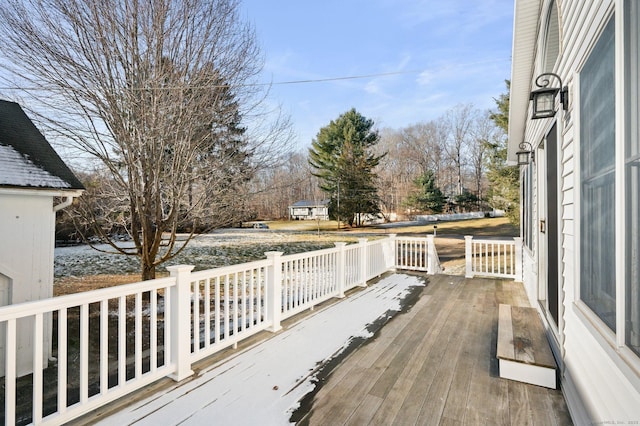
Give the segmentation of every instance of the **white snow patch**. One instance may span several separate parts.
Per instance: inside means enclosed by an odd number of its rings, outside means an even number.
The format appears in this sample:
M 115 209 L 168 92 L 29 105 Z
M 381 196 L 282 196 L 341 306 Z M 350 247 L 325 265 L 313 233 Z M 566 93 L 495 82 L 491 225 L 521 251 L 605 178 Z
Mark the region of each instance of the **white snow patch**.
M 12 185 L 24 187 L 70 188 L 70 184 L 59 177 L 51 174 L 35 164 L 30 160 L 22 155 L 11 146 L 0 144 L 0 163 L 2 166 L 0 169 L 0 185 Z
M 372 336 L 366 327 L 385 315 L 390 310 L 400 310 L 400 302 L 409 292 L 411 287 L 424 286 L 423 280 L 415 276 L 395 274 L 384 278 L 377 283 L 354 295 L 317 312 L 271 338 L 248 349 L 229 359 L 203 370 L 199 376 L 189 381 L 175 385 L 163 394 L 153 396 L 136 403 L 101 421 L 100 425 L 175 425 L 242 424 L 281 425 L 289 424 L 290 415 L 298 406 L 301 399 L 314 389 L 314 375 L 318 365 L 329 360 L 345 349 L 353 338 Z

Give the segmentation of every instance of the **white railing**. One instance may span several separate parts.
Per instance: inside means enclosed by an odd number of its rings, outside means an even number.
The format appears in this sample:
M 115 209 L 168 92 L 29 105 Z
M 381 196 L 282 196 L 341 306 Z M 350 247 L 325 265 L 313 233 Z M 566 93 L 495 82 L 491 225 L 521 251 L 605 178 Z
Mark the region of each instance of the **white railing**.
M 269 251 L 264 260 L 192 273 L 193 265 L 168 266 L 170 277 L 4 307 L 0 308 L 0 362 L 4 360 L 4 387 L 0 389 L 4 403 L 4 424 L 62 424 L 167 376 L 179 381 L 192 375 L 191 364 L 264 330 L 278 331 L 281 327 L 281 321 L 334 297 L 344 297 L 346 291 L 357 286 L 366 286 L 368 280 L 396 268 L 436 273 L 440 270 L 432 238 L 391 237 L 372 241 L 361 238 L 357 244 L 336 243 L 334 248 L 290 255 Z M 32 347 L 27 350 L 16 348 L 18 333 L 31 334 Z M 44 346 L 53 333 L 53 359 L 45 359 Z M 29 365 L 28 374 L 17 367 L 20 360 Z
M 466 270 L 465 277 L 470 278 L 476 276 L 486 276 L 506 278 L 510 278 L 518 281 L 522 281 L 522 239 L 516 236 L 511 240 L 475 239 L 471 236 L 465 236 L 465 258 Z
M 396 267 L 399 269 L 405 269 L 423 271 L 433 274 L 442 272 L 434 242 L 434 236 L 430 234 L 427 238 L 395 237 L 396 245 Z

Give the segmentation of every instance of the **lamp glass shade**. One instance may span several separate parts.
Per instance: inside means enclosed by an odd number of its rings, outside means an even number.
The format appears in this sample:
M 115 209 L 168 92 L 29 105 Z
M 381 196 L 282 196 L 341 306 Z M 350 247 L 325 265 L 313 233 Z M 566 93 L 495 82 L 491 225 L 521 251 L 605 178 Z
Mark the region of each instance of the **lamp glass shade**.
M 531 97 L 533 101 L 533 112 L 532 119 L 545 118 L 551 117 L 555 115 L 555 111 L 554 107 L 555 101 L 555 96 L 559 89 L 543 89 L 536 91 L 532 92 Z
M 518 165 L 526 165 L 529 163 L 530 153 L 529 151 L 520 151 L 516 153 L 517 157 L 517 161 Z

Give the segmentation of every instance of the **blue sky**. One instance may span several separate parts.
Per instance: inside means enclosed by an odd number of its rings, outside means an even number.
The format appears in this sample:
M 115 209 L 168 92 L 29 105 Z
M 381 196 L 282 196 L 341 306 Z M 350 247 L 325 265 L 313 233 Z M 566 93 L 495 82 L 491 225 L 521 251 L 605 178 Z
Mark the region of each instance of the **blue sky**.
M 365 117 L 373 119 L 378 127 L 401 128 L 415 123 L 435 119 L 457 104 L 473 103 L 477 108 L 486 109 L 495 107 L 493 99 L 505 91 L 504 80 L 510 77 L 513 6 L 513 0 L 243 0 L 242 11 L 244 18 L 254 25 L 266 60 L 262 80 L 273 83 L 270 102 L 281 104 L 285 112 L 291 115 L 297 137 L 296 143 L 300 149 L 308 147 L 320 128 L 354 106 Z M 373 77 L 296 84 L 276 84 L 281 82 L 325 79 L 377 75 Z

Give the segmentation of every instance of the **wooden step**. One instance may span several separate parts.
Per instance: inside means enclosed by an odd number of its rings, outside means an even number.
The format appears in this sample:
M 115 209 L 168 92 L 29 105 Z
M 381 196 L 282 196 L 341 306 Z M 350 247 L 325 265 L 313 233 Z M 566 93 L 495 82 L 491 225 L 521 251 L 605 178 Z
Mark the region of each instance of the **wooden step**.
M 555 389 L 556 385 L 556 364 L 548 342 L 542 321 L 535 308 L 521 307 L 499 304 L 499 315 L 497 353 L 500 369 L 500 377 Z

